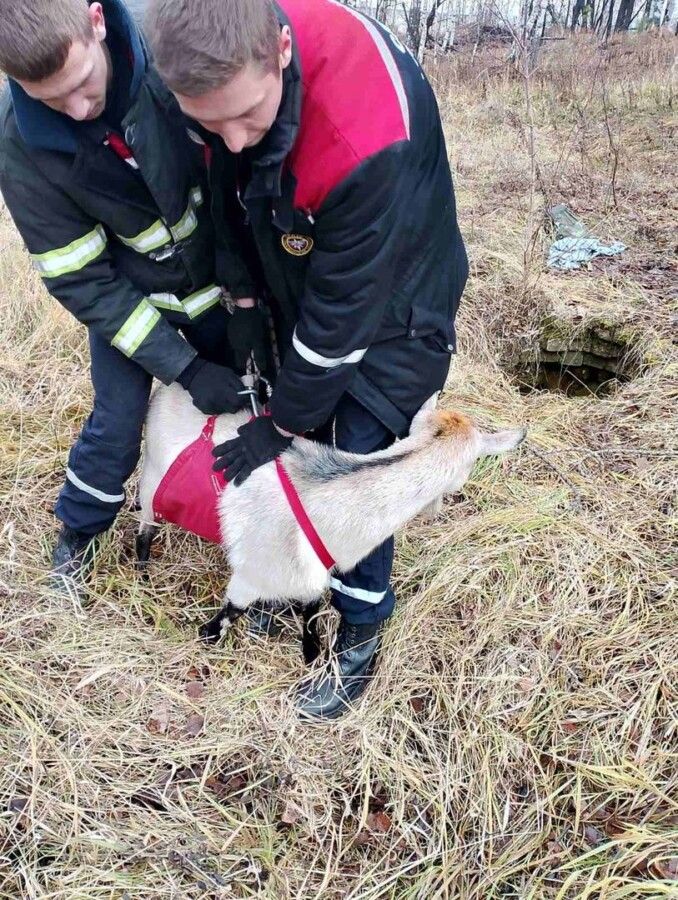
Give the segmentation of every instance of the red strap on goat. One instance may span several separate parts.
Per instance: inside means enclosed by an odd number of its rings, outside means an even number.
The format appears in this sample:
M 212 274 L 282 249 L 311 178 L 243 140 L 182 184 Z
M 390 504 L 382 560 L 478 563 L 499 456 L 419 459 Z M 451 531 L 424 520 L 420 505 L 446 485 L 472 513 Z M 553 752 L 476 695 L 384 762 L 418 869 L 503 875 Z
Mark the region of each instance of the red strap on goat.
M 229 484 L 222 475 L 218 475 L 212 471 L 213 434 L 216 418 L 210 415 L 199 438 L 183 450 L 168 469 L 156 491 L 153 501 L 155 521 L 168 521 L 215 543 L 220 542 L 220 529 L 218 513 L 218 497 Z M 329 570 L 335 563 L 307 515 L 299 496 L 280 460 L 275 459 L 279 479 L 287 500 L 299 526 L 322 564 Z
M 333 568 L 335 562 L 317 532 L 305 510 L 298 494 L 279 458 L 275 458 L 275 462 L 280 482 L 294 516 L 320 561 L 328 570 Z

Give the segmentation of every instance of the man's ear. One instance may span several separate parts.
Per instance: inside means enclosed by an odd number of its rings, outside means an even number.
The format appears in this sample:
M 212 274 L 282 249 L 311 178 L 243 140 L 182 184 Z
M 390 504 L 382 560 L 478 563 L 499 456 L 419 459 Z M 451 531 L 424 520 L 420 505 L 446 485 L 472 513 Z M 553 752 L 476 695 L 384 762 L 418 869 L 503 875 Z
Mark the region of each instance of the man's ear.
M 99 2 L 94 2 L 89 6 L 88 13 L 95 37 L 99 42 L 103 42 L 106 37 L 106 27 L 104 14 L 102 4 Z
M 281 28 L 279 43 L 279 60 L 281 69 L 284 69 L 288 67 L 292 59 L 292 37 L 290 27 L 286 25 Z

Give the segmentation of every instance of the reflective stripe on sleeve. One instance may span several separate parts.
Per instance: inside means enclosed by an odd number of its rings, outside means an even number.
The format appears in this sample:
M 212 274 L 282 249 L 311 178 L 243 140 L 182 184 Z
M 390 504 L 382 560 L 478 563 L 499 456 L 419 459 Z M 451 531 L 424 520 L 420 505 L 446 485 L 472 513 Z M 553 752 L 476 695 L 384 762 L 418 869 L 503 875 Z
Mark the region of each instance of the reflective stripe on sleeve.
M 79 478 L 75 474 L 70 468 L 67 468 L 66 473 L 67 480 L 80 490 L 106 503 L 115 504 L 125 501 L 125 494 L 113 495 L 103 492 L 84 482 Z
M 173 237 L 177 242 L 186 239 L 196 229 L 198 222 L 194 211 L 201 206 L 203 202 L 203 196 L 200 187 L 194 187 L 189 192 L 189 204 L 182 218 L 170 229 Z
M 212 285 L 185 297 L 182 302 L 185 311 L 189 318 L 193 319 L 197 317 L 207 310 L 219 304 L 222 292 L 220 286 Z
M 106 247 L 107 239 L 103 226 L 97 225 L 95 229 L 64 247 L 40 254 L 31 254 L 31 258 L 34 265 L 43 278 L 57 278 L 80 270 L 98 257 Z
M 131 357 L 150 333 L 162 316 L 151 304 L 148 300 L 144 298 L 125 322 L 113 339 L 111 343 L 126 356 Z
M 149 227 L 134 237 L 126 237 L 116 233 L 116 236 L 122 243 L 140 253 L 147 253 L 172 242 L 172 236 L 170 232 L 162 221 L 158 219 Z
M 149 295 L 149 299 L 153 306 L 158 309 L 164 309 L 184 313 L 185 311 L 182 303 L 173 293 L 154 293 Z
M 373 604 L 378 604 L 385 598 L 387 591 L 379 592 L 369 591 L 344 585 L 338 578 L 330 577 L 330 588 L 354 599 Z
M 356 350 L 342 357 L 329 357 L 323 356 L 305 345 L 298 337 L 295 329 L 292 340 L 294 347 L 301 357 L 311 364 L 325 368 L 334 368 L 344 364 L 354 364 L 360 362 L 369 348 L 364 348 Z

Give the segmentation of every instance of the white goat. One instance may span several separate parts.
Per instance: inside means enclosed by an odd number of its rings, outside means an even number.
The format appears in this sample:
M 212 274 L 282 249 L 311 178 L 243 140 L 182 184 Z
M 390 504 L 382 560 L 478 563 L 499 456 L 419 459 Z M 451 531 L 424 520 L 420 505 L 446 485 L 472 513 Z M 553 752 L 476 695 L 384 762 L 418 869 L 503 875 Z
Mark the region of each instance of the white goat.
M 409 436 L 385 450 L 366 455 L 353 454 L 297 437 L 281 459 L 314 527 L 336 563 L 335 572 L 348 572 L 378 545 L 445 494 L 460 490 L 478 458 L 515 449 L 525 437 L 525 429 L 513 429 L 490 434 L 479 431 L 468 417 L 458 412 L 432 409 L 427 403 L 414 419 Z M 232 573 L 221 612 L 202 630 L 206 640 L 218 639 L 223 625 L 233 621 L 255 602 L 295 601 L 314 608 L 330 582 L 331 574 L 319 560 L 297 522 L 282 489 L 274 463 L 258 468 L 241 487 L 228 486 L 219 499 L 219 513 L 224 546 Z M 169 466 L 180 452 L 198 438 L 207 419 L 192 404 L 189 394 L 177 385 L 159 388 L 153 397 L 146 424 L 146 441 L 140 488 L 142 523 L 140 534 L 141 557 L 147 559 L 153 531 L 153 497 Z M 237 429 L 250 418 L 247 412 L 217 417 L 213 438 L 215 445 L 236 436 Z

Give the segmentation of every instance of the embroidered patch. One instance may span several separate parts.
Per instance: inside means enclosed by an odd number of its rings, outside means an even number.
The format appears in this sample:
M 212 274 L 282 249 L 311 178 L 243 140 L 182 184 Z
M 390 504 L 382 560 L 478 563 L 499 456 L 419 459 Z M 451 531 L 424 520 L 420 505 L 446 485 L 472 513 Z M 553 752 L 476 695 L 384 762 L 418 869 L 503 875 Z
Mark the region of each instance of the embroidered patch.
M 281 239 L 283 248 L 290 254 L 298 257 L 307 255 L 313 249 L 314 243 L 312 238 L 307 236 L 291 233 L 289 234 L 284 234 Z

